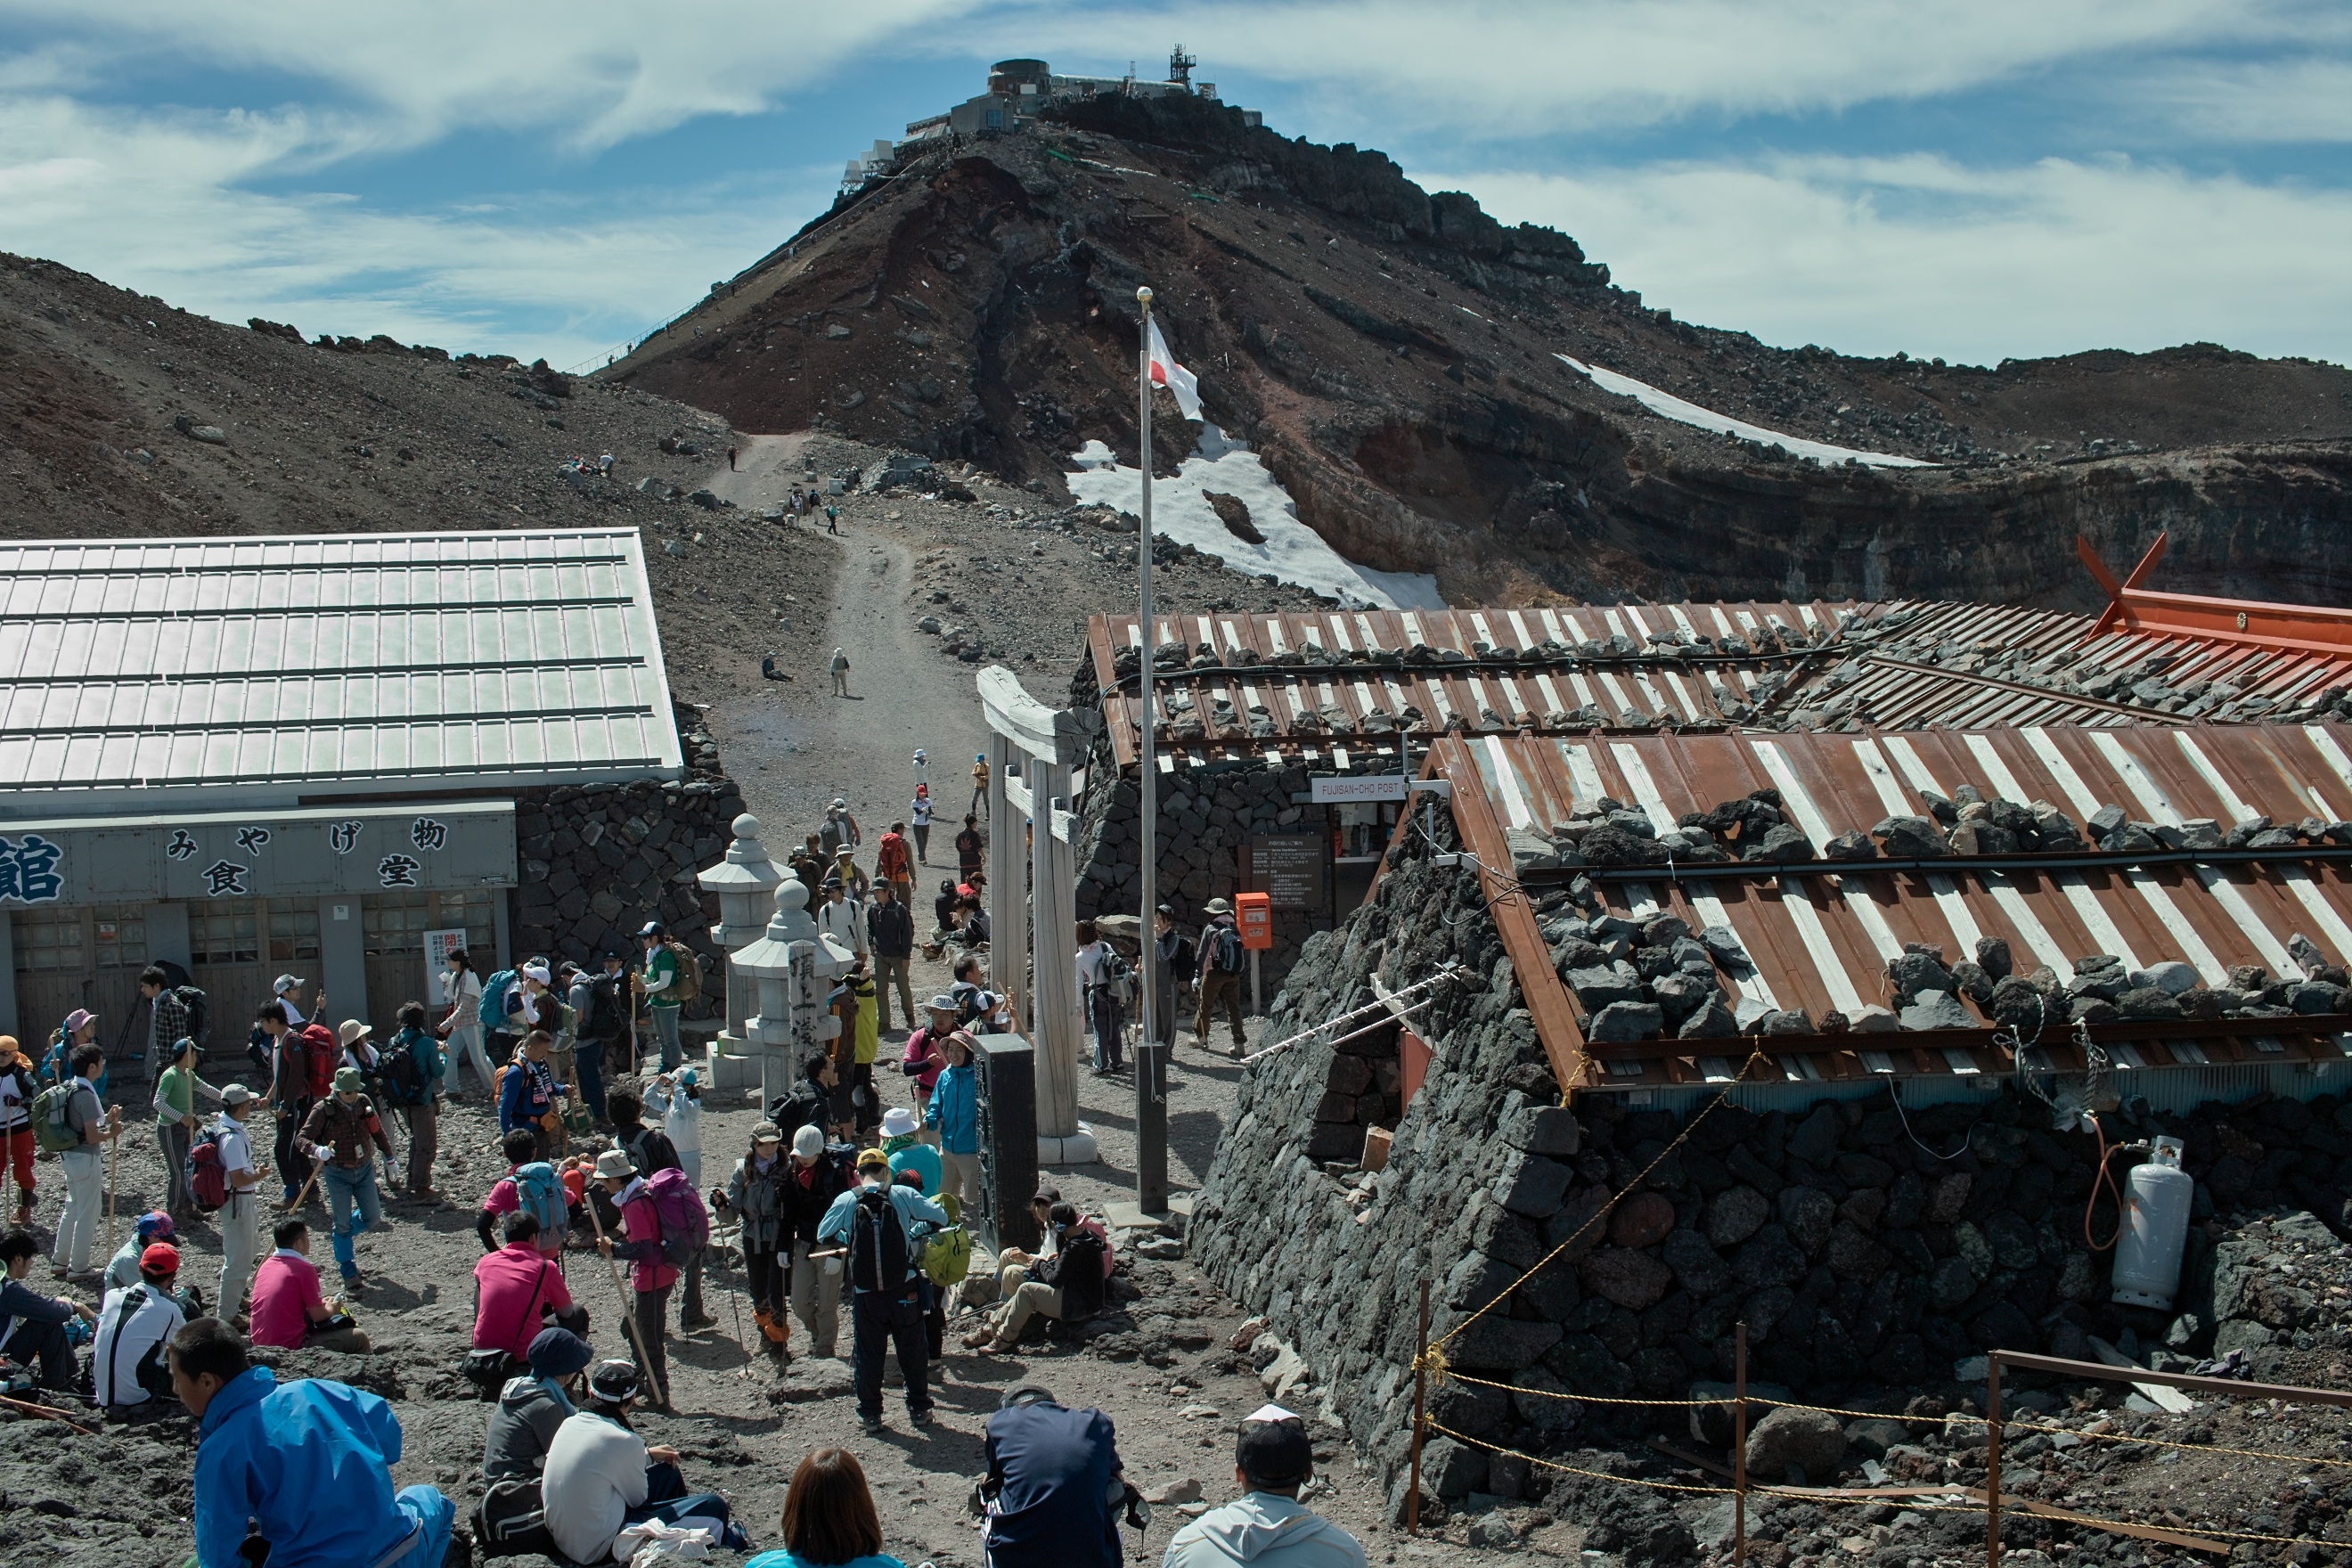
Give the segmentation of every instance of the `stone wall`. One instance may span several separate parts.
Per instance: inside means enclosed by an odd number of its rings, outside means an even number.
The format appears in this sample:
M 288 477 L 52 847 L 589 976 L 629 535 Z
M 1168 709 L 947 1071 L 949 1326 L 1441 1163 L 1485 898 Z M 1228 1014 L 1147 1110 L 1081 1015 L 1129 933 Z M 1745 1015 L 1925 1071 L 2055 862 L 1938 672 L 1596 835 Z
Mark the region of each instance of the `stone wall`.
M 1386 1170 L 1334 1176 L 1321 1121 L 1343 1052 L 1302 1046 L 1252 1068 L 1198 1202 L 1190 1241 L 1200 1266 L 1303 1355 L 1327 1405 L 1392 1483 L 1408 1448 L 1417 1289 L 1428 1279 L 1438 1335 L 1503 1296 L 1445 1351 L 1454 1365 L 1526 1393 L 1449 1383 L 1436 1397 L 1437 1419 L 1472 1436 L 1538 1454 L 1583 1445 L 1612 1429 L 1651 1430 L 1665 1416 L 1647 1407 L 1583 1405 L 1545 1394 L 1685 1399 L 1693 1384 L 1729 1375 L 1735 1321 L 1748 1324 L 1751 1376 L 1832 1405 L 1885 1393 L 1982 1396 L 1958 1381 L 1968 1361 L 1993 1346 L 2086 1358 L 2092 1335 L 2174 1359 L 2245 1351 L 2257 1376 L 2284 1350 L 2345 1345 L 2347 1310 L 2295 1284 L 2296 1261 L 2352 1229 L 2352 1108 L 2331 1097 L 2204 1104 L 2187 1116 L 2110 1114 L 2110 1139 L 2181 1135 L 2199 1187 L 2182 1289 L 2169 1314 L 2118 1308 L 2108 1302 L 2111 1257 L 2085 1246 L 2082 1221 L 2097 1172 L 2098 1144 L 2087 1132 L 2053 1131 L 2050 1108 L 2007 1085 L 1979 1100 L 1902 1111 L 1889 1096 L 1748 1110 L 1725 1101 L 1690 1121 L 1593 1092 L 1564 1109 L 1473 878 L 1414 859 L 1385 879 L 1371 903 L 1308 942 L 1273 1008 L 1269 1033 L 1290 1033 L 1363 1002 L 1376 964 L 1391 988 L 1457 958 L 1468 972 L 1420 1020 L 1439 1059 L 1399 1122 Z M 1446 1442 L 1424 1461 L 1441 1493 L 1491 1489 L 1485 1456 Z M 1523 1461 L 1492 1489 L 1517 1496 Z M 2095 1229 L 2109 1234 L 2116 1211 L 2102 1199 Z M 2135 1157 L 2113 1161 L 2118 1184 Z

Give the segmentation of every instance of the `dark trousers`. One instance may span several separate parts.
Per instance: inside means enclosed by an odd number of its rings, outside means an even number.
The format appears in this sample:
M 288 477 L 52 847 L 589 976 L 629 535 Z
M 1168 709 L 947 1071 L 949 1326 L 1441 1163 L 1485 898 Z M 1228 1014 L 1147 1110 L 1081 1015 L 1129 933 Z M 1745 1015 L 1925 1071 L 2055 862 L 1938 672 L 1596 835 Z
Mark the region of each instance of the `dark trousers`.
M 306 1097 L 296 1100 L 285 1108 L 289 1113 L 278 1123 L 275 1146 L 275 1158 L 286 1198 L 290 1202 L 309 1182 L 314 1163 L 298 1147 L 299 1131 L 309 1115 L 314 1102 Z
M 855 1089 L 863 1090 L 862 1102 L 855 1105 L 855 1122 L 861 1131 L 878 1128 L 883 1113 L 874 1076 L 874 1063 L 859 1063 L 853 1066 L 853 1082 Z
M 633 1524 L 656 1520 L 672 1524 L 709 1524 L 722 1544 L 740 1549 L 741 1531 L 732 1527 L 730 1507 L 724 1499 L 713 1493 L 687 1493 L 679 1467 L 664 1461 L 646 1465 L 647 1495 L 646 1502 L 625 1511 L 625 1523 Z
M 748 1293 L 754 1308 L 766 1310 L 772 1318 L 782 1321 L 786 1314 L 790 1269 L 789 1254 L 781 1257 L 777 1251 L 746 1251 L 745 1258 Z
M 927 863 L 928 845 L 929 831 L 928 825 L 918 825 L 911 829 L 916 846 L 919 863 Z
M 928 1346 L 922 1308 L 911 1291 L 904 1298 L 887 1297 L 878 1292 L 859 1291 L 853 1294 L 854 1378 L 857 1407 L 861 1417 L 880 1417 L 883 1408 L 883 1359 L 886 1348 L 895 1347 L 899 1361 L 908 1412 L 919 1415 L 928 1413 L 933 1405 L 928 1390 Z
M 38 1367 L 38 1382 L 43 1388 L 60 1390 L 73 1388 L 77 1378 L 76 1358 L 64 1324 L 36 1321 L 22 1322 L 0 1348 L 0 1352 L 22 1365 Z
M 186 1220 L 193 1217 L 194 1210 L 185 1182 L 185 1162 L 191 1138 L 186 1128 L 176 1122 L 158 1125 L 158 1142 L 165 1168 L 167 1185 L 166 1211 L 177 1220 Z
M 1085 992 L 1091 1026 L 1096 1039 L 1095 1066 L 1099 1072 L 1122 1066 L 1124 1021 L 1119 1003 L 1107 985 L 1089 985 Z
M 405 1107 L 410 1132 L 406 1173 L 406 1186 L 412 1194 L 430 1191 L 432 1187 L 432 1170 L 437 1152 L 437 1109 L 432 1089 L 428 1087 L 423 1102 Z
M 658 1384 L 665 1401 L 670 1394 L 665 1342 L 668 1300 L 673 1285 L 666 1285 L 656 1289 L 636 1289 L 634 1299 L 637 1335 L 641 1342 L 639 1371 Z
M 583 1101 L 600 1122 L 607 1120 L 605 1092 L 602 1073 L 604 1042 L 600 1039 L 581 1038 L 575 1045 L 574 1058 Z

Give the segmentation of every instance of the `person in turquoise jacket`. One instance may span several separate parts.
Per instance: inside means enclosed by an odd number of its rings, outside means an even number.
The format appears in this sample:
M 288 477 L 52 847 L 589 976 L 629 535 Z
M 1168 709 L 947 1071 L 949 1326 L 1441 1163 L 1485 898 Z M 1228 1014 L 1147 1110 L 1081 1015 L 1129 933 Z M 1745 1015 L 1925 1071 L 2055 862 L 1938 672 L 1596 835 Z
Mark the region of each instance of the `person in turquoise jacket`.
M 943 1040 L 944 1054 L 950 1064 L 940 1073 L 924 1114 L 925 1124 L 938 1131 L 940 1154 L 943 1169 L 937 1189 L 940 1197 L 954 1196 L 961 1209 L 969 1209 L 978 1196 L 977 1122 L 977 1077 L 971 1037 L 959 1030 Z
M 200 1424 L 194 1482 L 195 1568 L 245 1568 L 248 1521 L 267 1545 L 269 1568 L 441 1568 L 451 1537 L 455 1506 L 433 1486 L 393 1488 L 389 1467 L 402 1457 L 402 1431 L 384 1399 L 338 1383 L 312 1378 L 278 1388 L 268 1367 L 249 1365 L 245 1344 L 218 1319 L 199 1318 L 173 1335 L 167 1358 L 174 1393 Z

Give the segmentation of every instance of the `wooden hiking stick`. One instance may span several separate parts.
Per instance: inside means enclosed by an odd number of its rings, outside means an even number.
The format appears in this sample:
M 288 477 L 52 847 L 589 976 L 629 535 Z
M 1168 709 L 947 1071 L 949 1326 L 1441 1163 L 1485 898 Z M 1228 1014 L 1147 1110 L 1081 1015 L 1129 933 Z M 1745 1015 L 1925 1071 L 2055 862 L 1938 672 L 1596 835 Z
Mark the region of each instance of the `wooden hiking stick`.
M 110 1142 L 107 1174 L 107 1202 L 104 1247 L 110 1260 L 113 1255 L 116 1218 L 116 1195 L 121 1130 L 119 1124 L 112 1129 Z
M 668 1403 L 667 1389 L 654 1373 L 652 1359 L 643 1342 L 641 1331 L 635 1317 L 631 1294 L 622 1279 L 617 1259 L 605 1253 L 613 1282 L 620 1300 L 625 1331 L 649 1382 L 653 1384 L 656 1399 L 665 1404 Z M 583 1201 L 590 1214 L 593 1232 L 602 1253 L 605 1237 L 593 1200 L 593 1192 L 583 1193 Z
M 11 1397 L 0 1396 L 0 1405 L 27 1414 L 45 1416 L 63 1423 L 80 1435 L 96 1436 L 96 1431 L 79 1426 L 64 1414 L 46 1406 Z

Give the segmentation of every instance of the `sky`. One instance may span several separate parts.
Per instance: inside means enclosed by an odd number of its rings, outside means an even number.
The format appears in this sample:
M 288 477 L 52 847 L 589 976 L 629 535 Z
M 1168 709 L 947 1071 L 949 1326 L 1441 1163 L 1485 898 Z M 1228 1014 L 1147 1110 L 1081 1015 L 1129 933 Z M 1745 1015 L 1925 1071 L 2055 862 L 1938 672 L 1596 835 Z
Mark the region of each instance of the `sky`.
M 2352 5 L 2326 0 L 1259 0 L 1240 4 L 943 0 L 671 0 L 659 6 L 610 0 L 391 0 L 371 6 L 240 0 L 0 0 L 0 249 L 47 257 L 204 314 L 585 364 L 644 334 L 824 209 L 849 155 L 981 89 L 989 60 L 1036 55 L 1065 74 L 1158 73 L 1179 39 L 1222 93 L 1285 134 L 1381 148 L 1428 189 L 1465 189 L 1498 217 L 1559 227 L 1650 304 L 1775 343 L 1972 362 L 2210 340 L 2259 353 L 2352 361 Z

